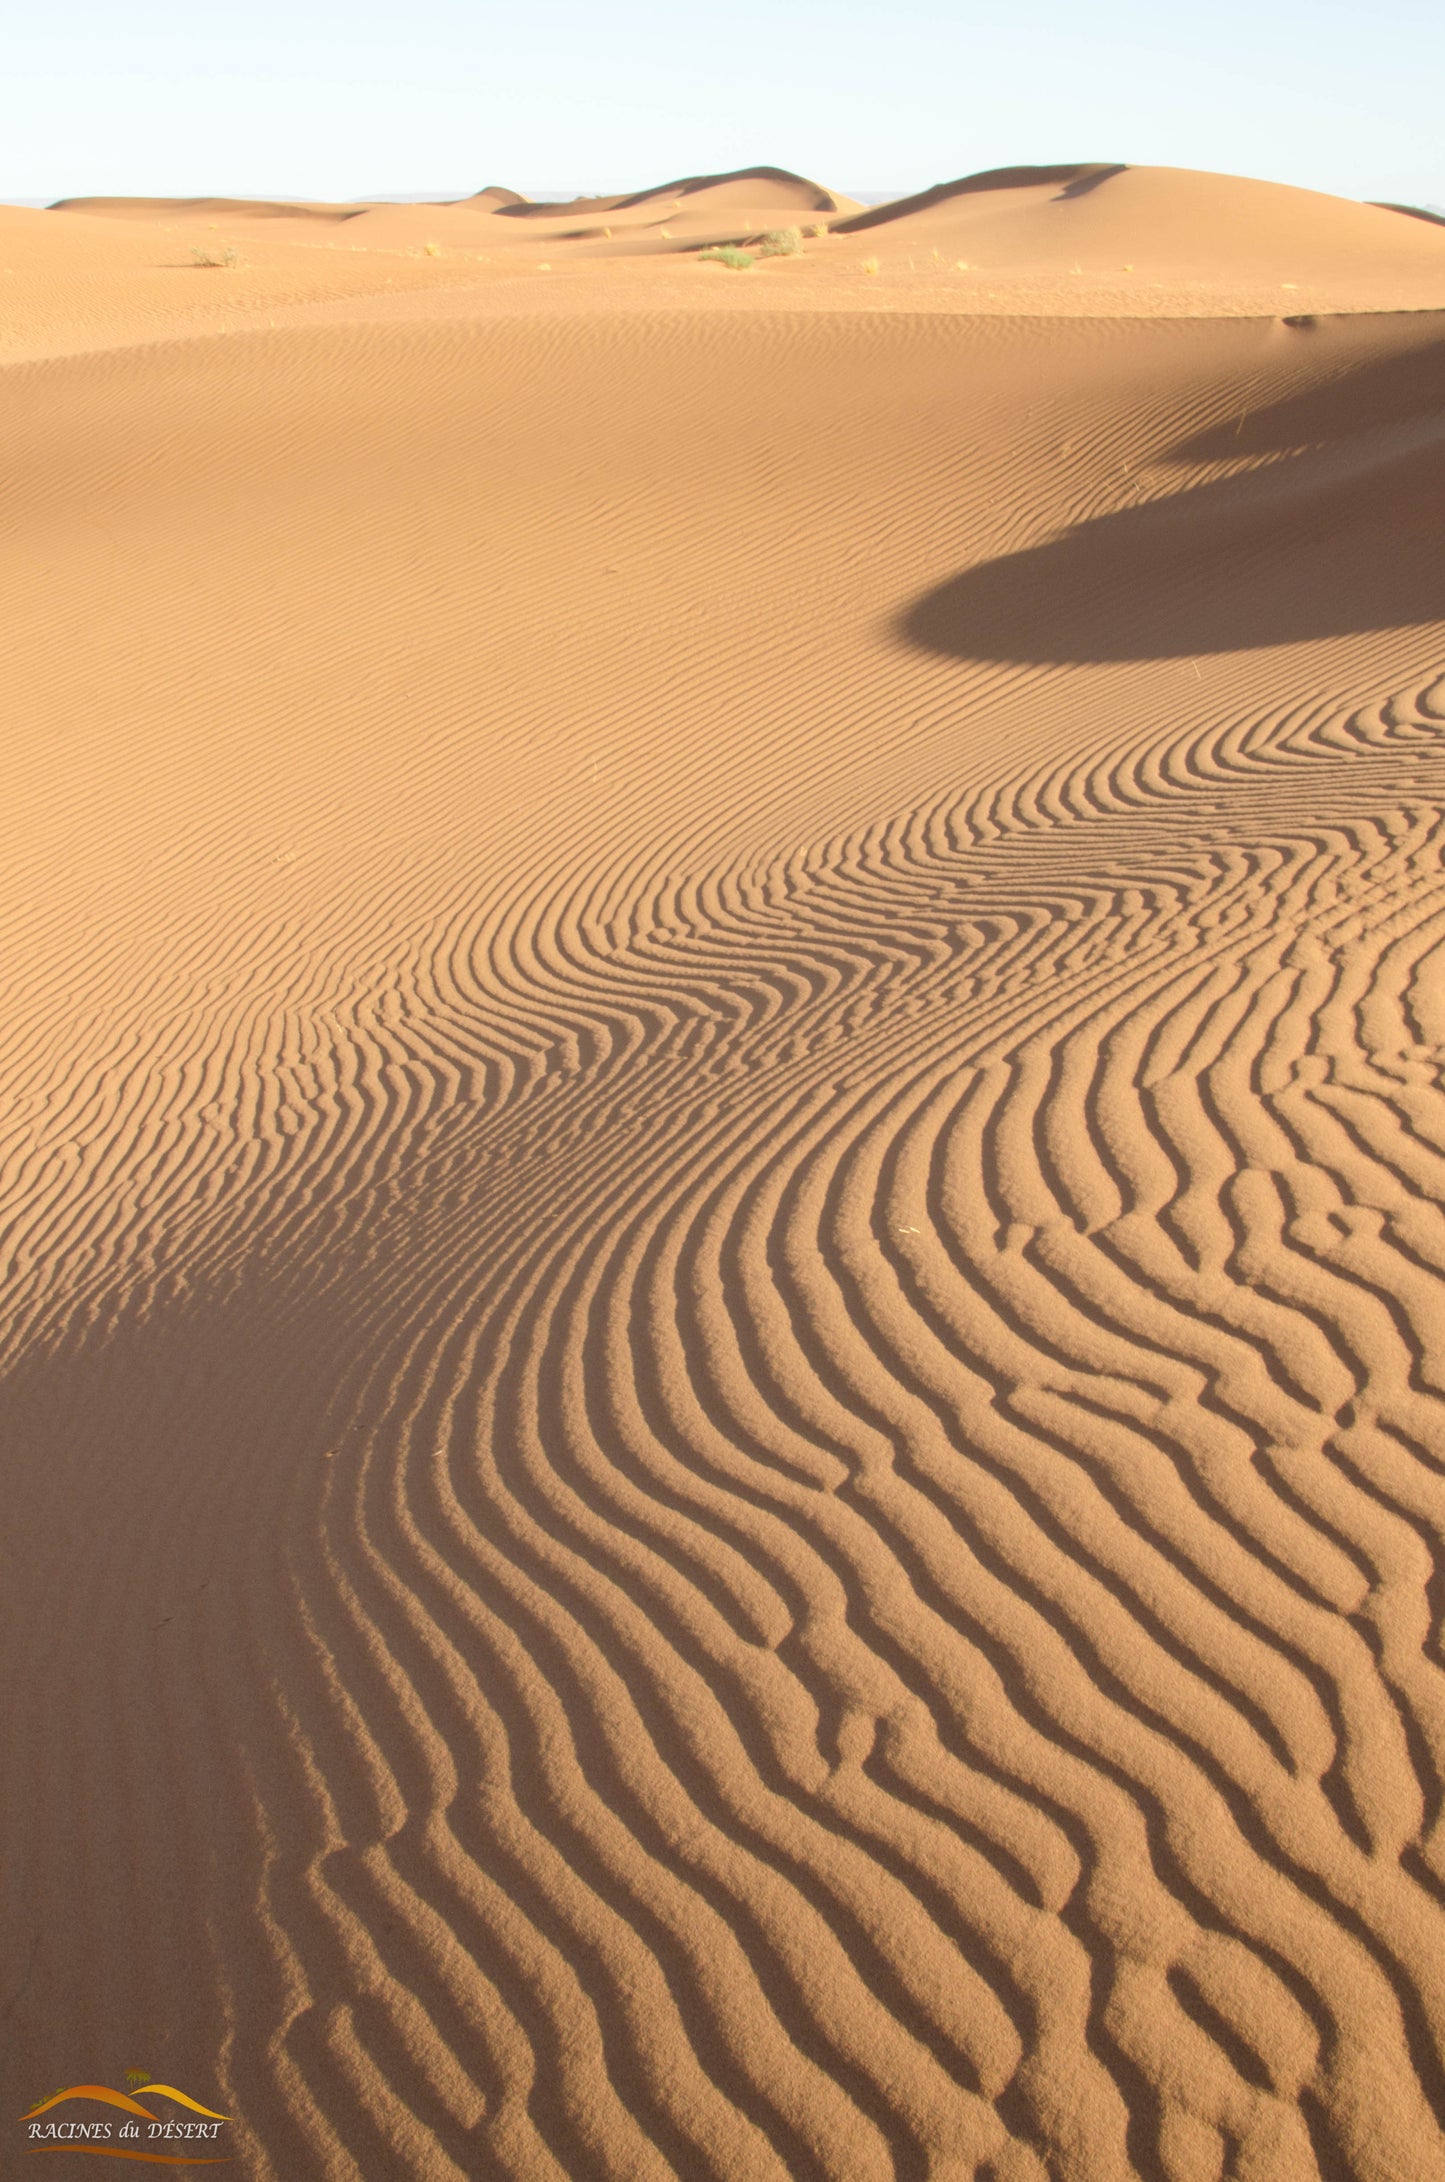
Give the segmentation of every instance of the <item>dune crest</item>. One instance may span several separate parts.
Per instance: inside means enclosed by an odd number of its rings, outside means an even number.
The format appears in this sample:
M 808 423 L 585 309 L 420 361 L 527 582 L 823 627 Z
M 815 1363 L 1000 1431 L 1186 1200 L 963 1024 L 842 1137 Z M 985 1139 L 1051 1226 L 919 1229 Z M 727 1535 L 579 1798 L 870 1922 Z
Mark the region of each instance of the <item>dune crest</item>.
M 1299 286 L 1333 278 L 1377 278 L 1389 268 L 1437 272 L 1445 259 L 1445 239 L 1402 224 L 1387 207 L 1361 204 L 1280 184 L 1175 169 L 1096 164 L 999 170 L 950 182 L 838 223 L 837 233 L 874 235 L 967 254 L 980 264 L 1073 264 L 1080 272 L 1125 266 L 1137 275 L 1158 269 L 1243 282 L 1262 277 Z
M 1020 166 L 987 171 L 942 184 L 864 210 L 836 225 L 839 233 L 864 232 L 875 227 L 887 227 L 963 197 L 1006 191 L 1046 191 L 1050 202 L 1068 202 L 1128 169 L 1118 164 L 1093 163 L 1036 167 Z
M 216 197 L 167 198 L 96 197 L 62 198 L 47 208 L 53 212 L 142 220 L 177 220 L 221 218 L 251 220 L 322 220 L 343 221 L 355 215 L 360 206 L 310 202 Z
M 723 174 L 694 176 L 643 191 L 617 201 L 623 206 L 635 206 L 663 197 L 715 206 L 768 204 L 797 212 L 835 213 L 850 202 L 788 170 L 765 166 L 737 170 Z

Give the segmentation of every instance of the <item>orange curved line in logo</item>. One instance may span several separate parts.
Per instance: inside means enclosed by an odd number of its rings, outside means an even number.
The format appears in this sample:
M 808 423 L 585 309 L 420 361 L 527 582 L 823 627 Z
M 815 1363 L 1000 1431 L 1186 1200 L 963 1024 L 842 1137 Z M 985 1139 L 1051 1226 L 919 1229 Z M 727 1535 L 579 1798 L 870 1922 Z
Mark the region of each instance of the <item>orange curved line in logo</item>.
M 148 2096 L 163 2095 L 208 2118 L 226 2122 L 230 2118 L 209 2109 L 174 2087 L 166 2084 L 154 2082 L 138 2088 Z
M 86 2084 L 72 2087 L 45 2100 L 19 2118 L 29 2120 L 70 2099 L 83 2098 L 104 2101 L 152 2122 L 157 2118 L 154 2110 L 140 2103 L 136 2098 L 103 2085 Z M 207 2108 L 172 2086 L 155 2083 L 142 2087 L 150 2094 L 164 2095 L 201 2115 L 223 2122 L 230 2118 Z
M 229 2163 L 229 2156 L 220 2158 L 191 2155 L 162 2155 L 135 2149 L 81 2144 L 62 2143 L 27 2147 L 28 2152 L 57 2151 L 85 2152 L 95 2156 L 104 2156 L 181 2166 L 208 2164 Z
M 70 2099 L 83 2098 L 102 2101 L 151 2121 L 156 2119 L 155 2113 L 127 2094 L 102 2085 L 84 2084 L 68 2088 L 42 2101 L 20 2118 L 29 2120 Z

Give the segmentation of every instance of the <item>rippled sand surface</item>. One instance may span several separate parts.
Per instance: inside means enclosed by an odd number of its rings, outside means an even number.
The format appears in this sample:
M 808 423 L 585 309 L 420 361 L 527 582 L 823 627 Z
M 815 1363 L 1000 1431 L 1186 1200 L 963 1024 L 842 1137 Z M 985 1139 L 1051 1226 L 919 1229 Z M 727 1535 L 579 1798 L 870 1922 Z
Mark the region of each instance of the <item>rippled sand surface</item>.
M 5 1243 L 7 2079 L 12 2106 L 140 2064 L 234 2116 L 237 2169 L 260 2182 L 1115 2182 L 1435 2182 L 1445 2168 L 1445 347 L 1445 284 L 1422 255 L 1411 308 L 1266 306 L 1252 257 L 1230 305 L 1161 278 L 1154 307 L 1016 257 L 1009 309 L 963 308 L 958 269 L 882 264 L 889 225 L 831 198 L 833 233 L 742 275 L 674 254 L 580 258 L 556 280 L 386 243 L 366 266 L 313 208 L 239 269 L 162 266 L 227 211 L 0 215 L 28 300 L 3 351 L 6 496 L 0 1191 Z M 1031 205 L 1101 210 L 1138 172 L 1065 169 Z M 1124 214 L 1181 251 L 1165 184 Z M 969 212 L 959 194 L 895 215 L 925 238 Z M 1445 229 L 1356 206 L 1402 235 L 1445 256 Z M 753 213 L 804 218 L 790 176 Z

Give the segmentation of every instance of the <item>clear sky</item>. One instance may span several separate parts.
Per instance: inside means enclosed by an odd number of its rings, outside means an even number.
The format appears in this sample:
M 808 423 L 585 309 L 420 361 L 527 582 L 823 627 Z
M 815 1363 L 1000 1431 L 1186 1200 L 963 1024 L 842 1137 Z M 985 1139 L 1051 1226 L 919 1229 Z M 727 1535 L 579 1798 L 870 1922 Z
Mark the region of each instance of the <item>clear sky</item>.
M 1445 0 L 1115 0 L 733 0 L 724 8 L 684 0 L 248 0 L 79 0 L 23 6 L 7 20 L 0 71 L 0 199 L 98 193 L 362 195 L 469 191 L 497 181 L 523 191 L 624 189 L 752 163 L 782 164 L 842 190 L 906 191 L 995 165 L 1092 160 L 1178 165 L 1245 174 L 1360 197 L 1445 205 Z

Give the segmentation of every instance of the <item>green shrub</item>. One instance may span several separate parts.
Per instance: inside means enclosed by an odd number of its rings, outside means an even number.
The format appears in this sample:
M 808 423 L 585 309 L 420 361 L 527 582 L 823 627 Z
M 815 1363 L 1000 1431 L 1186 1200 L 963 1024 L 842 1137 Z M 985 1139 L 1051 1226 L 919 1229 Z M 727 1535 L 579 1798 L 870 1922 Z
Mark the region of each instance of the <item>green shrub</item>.
M 195 265 L 205 267 L 233 267 L 240 262 L 240 251 L 233 245 L 226 245 L 219 251 L 209 250 L 198 246 L 193 248 L 192 255 Z
M 800 229 L 794 227 L 769 231 L 760 238 L 759 251 L 760 256 L 790 255 L 799 254 L 804 243 Z
M 732 245 L 724 245 L 705 250 L 700 253 L 700 260 L 721 263 L 736 271 L 750 268 L 755 261 L 752 253 Z

